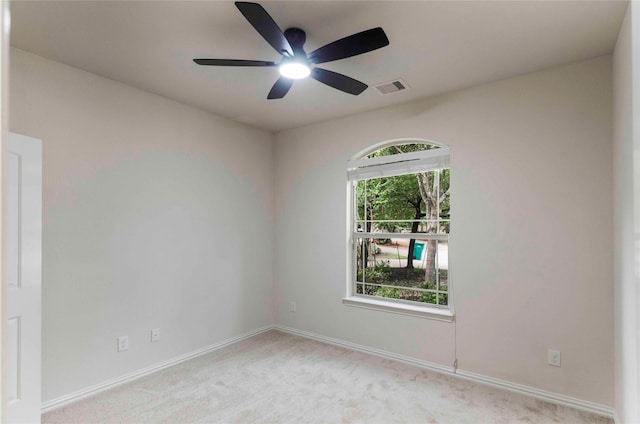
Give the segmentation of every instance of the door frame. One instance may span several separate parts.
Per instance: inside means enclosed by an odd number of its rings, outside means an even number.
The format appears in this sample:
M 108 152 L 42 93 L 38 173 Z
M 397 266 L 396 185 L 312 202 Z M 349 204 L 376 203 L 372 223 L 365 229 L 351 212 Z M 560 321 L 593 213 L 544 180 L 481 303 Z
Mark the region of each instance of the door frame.
M 0 291 L 0 335 L 0 350 L 2 357 L 2 375 L 0 387 L 0 398 L 2 414 L 0 421 L 4 421 L 4 415 L 7 408 L 7 392 L 5 376 L 7 372 L 6 357 L 6 338 L 7 322 L 6 299 L 6 282 L 4 262 L 5 254 L 5 227 L 4 223 L 6 206 L 5 189 L 6 180 L 4 176 L 7 152 L 8 128 L 8 112 L 9 106 L 8 101 L 9 53 L 10 19 L 8 1 L 0 1 L 0 193 L 1 203 L 0 212 L 0 236 L 1 240 L 0 247 Z

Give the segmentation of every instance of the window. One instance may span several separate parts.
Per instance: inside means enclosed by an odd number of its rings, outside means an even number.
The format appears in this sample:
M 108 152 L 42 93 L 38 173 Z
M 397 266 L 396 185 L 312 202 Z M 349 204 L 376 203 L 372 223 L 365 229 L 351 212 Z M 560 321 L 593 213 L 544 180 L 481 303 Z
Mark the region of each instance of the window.
M 450 221 L 450 184 L 449 151 L 447 147 L 421 142 L 406 142 L 386 146 L 355 160 L 349 161 L 347 172 L 350 188 L 350 275 L 350 282 L 345 303 L 355 306 L 371 307 L 422 316 L 452 317 L 448 256 Z

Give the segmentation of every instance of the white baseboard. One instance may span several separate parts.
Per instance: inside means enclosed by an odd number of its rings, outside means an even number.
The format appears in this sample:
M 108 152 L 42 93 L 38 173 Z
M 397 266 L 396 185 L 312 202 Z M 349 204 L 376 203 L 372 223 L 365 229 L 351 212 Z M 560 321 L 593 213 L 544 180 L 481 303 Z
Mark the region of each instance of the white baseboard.
M 454 376 L 479 383 L 522 394 L 553 403 L 570 407 L 614 419 L 618 423 L 613 408 L 599 404 L 527 386 L 474 373 L 426 361 L 420 360 L 391 352 L 349 342 L 275 324 L 273 328 L 280 331 L 340 346 L 350 349 L 371 354 Z
M 529 396 L 556 404 L 570 407 L 572 408 L 615 419 L 613 408 L 603 405 L 540 389 L 486 376 L 459 369 L 454 373 L 461 378 L 488 385 L 513 392 Z
M 606 406 L 535 388 L 494 378 L 431 362 L 417 359 L 395 353 L 313 333 L 280 325 L 269 325 L 168 360 L 154 365 L 84 389 L 43 403 L 41 410 L 44 413 L 98 393 L 113 388 L 188 360 L 214 351 L 273 329 L 287 333 L 347 348 L 353 350 L 397 361 L 483 384 L 488 385 L 561 405 L 612 418 L 616 424 L 620 423 L 613 408 Z
M 614 409 L 613 416 L 614 424 L 622 424 L 622 423 L 619 419 L 617 414 L 615 410 Z
M 435 363 L 417 359 L 391 352 L 378 349 L 363 345 L 353 343 L 305 331 L 279 325 L 275 325 L 273 328 L 280 331 L 291 334 L 339 346 L 361 352 L 366 353 L 404 363 L 417 366 L 428 369 L 449 374 L 453 374 L 454 368 Z
M 96 394 L 103 391 L 119 386 L 137 379 L 197 357 L 214 351 L 270 330 L 274 328 L 271 324 L 264 327 L 230 338 L 214 344 L 188 353 L 148 367 L 121 376 L 87 388 L 44 402 L 41 407 L 41 413 L 47 412 Z

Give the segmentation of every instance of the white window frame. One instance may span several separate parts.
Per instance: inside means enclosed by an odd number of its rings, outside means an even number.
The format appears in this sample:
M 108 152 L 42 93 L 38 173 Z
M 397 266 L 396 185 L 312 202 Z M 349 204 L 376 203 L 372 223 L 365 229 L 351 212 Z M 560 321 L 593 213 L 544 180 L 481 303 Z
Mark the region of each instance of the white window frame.
M 454 317 L 453 286 L 451 276 L 451 256 L 448 257 L 449 266 L 448 273 L 448 299 L 447 306 L 429 304 L 403 300 L 362 295 L 356 293 L 356 238 L 358 234 L 367 236 L 371 235 L 366 233 L 358 233 L 355 227 L 354 212 L 356 201 L 355 182 L 385 176 L 392 176 L 430 171 L 445 168 L 450 168 L 450 152 L 447 146 L 426 140 L 412 139 L 392 141 L 376 145 L 359 154 L 347 163 L 347 227 L 347 282 L 346 297 L 342 299 L 343 304 L 353 307 L 362 308 L 449 322 L 453 321 Z M 419 144 L 428 144 L 438 147 L 437 149 L 367 158 L 369 154 L 386 147 L 412 143 Z M 375 233 L 375 237 L 383 238 L 423 238 L 424 234 L 418 237 L 414 234 L 384 233 Z M 431 234 L 424 238 L 449 240 L 449 234 Z M 449 253 L 452 247 L 449 242 Z

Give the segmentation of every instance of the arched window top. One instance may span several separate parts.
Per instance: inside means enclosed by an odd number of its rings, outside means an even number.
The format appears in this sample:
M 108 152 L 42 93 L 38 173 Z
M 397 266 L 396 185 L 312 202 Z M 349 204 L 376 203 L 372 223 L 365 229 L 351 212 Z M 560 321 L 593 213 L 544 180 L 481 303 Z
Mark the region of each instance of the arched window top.
M 425 139 L 409 138 L 403 138 L 401 139 L 396 139 L 380 142 L 366 148 L 352 157 L 353 160 L 363 159 L 375 154 L 377 156 L 384 156 L 417 151 L 421 151 L 442 148 L 449 148 L 446 145 Z
M 403 139 L 391 141 L 378 144 L 367 149 L 348 162 L 347 171 L 349 180 L 358 180 L 370 178 L 399 175 L 410 173 L 422 172 L 449 167 L 449 147 L 431 142 L 420 140 Z

